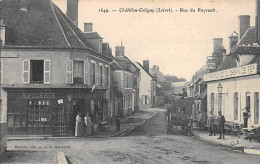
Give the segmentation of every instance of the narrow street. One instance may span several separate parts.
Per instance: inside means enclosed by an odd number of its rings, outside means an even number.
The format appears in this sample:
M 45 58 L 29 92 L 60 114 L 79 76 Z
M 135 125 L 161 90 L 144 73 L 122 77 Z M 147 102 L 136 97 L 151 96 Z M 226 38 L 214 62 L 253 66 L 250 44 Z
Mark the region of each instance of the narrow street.
M 19 153 L 27 154 L 33 151 L 43 151 L 46 156 L 46 151 L 51 154 L 62 151 L 68 159 L 70 163 L 82 164 L 102 164 L 106 163 L 111 164 L 111 163 L 126 164 L 132 163 L 149 164 L 158 164 L 163 163 L 172 164 L 187 164 L 194 163 L 192 164 L 215 163 L 260 163 L 260 158 L 257 156 L 240 153 L 229 150 L 229 148 L 214 145 L 197 139 L 193 137 L 172 134 L 166 135 L 166 124 L 164 114 L 162 111 L 157 111 L 157 115 L 150 119 L 142 126 L 137 129 L 127 136 L 123 137 L 97 138 L 88 138 L 70 139 L 66 140 L 62 139 L 27 140 L 18 140 L 8 141 L 8 151 L 16 150 L 16 154 Z M 35 163 L 32 157 L 24 160 L 27 163 Z M 41 163 L 41 159 L 37 162 Z M 22 151 L 17 151 L 18 150 L 24 150 Z

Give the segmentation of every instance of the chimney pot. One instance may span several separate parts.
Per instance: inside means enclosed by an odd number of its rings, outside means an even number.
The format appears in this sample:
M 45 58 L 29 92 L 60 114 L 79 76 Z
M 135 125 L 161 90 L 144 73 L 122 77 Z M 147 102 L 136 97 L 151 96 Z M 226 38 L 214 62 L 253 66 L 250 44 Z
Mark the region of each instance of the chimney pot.
M 84 23 L 84 32 L 92 32 L 93 23 Z
M 124 46 L 116 46 L 115 49 L 115 56 L 117 57 L 124 56 L 124 48 L 125 50 Z

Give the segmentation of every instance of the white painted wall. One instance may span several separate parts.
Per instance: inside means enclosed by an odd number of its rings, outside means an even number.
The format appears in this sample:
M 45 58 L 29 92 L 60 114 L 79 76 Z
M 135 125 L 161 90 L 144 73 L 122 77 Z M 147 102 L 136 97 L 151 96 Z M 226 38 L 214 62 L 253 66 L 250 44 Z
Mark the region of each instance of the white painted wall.
M 248 127 L 254 126 L 256 127 L 260 126 L 260 124 L 254 124 L 254 92 L 258 92 L 260 97 L 260 79 L 259 75 L 254 75 L 252 76 L 242 77 L 230 79 L 221 80 L 217 81 L 212 81 L 207 83 L 207 101 L 208 115 L 210 115 L 209 113 L 211 109 L 211 93 L 214 93 L 214 112 L 216 116 L 218 112 L 218 92 L 217 88 L 219 83 L 221 83 L 223 88 L 222 93 L 222 112 L 224 115 L 226 119 L 226 121 L 234 122 L 243 124 L 244 123 L 243 116 L 244 109 L 246 106 L 246 93 L 250 91 L 250 109 L 251 107 L 250 114 L 251 115 L 248 121 Z M 238 94 L 238 120 L 234 120 L 234 93 L 237 92 Z

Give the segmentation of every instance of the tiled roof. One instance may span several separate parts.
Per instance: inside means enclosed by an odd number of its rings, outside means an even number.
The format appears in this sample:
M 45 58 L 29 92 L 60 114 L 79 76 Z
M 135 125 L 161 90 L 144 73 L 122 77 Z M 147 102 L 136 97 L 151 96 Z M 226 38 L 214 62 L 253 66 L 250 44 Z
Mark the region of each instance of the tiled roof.
M 142 65 L 138 62 L 136 62 L 140 67 L 141 68 L 146 72 L 148 76 L 150 76 L 153 80 L 153 77 L 150 73 L 146 71 Z
M 4 48 L 17 48 L 15 47 L 24 48 L 55 48 L 82 49 L 95 56 L 111 60 L 105 56 L 99 53 L 94 50 L 92 45 L 85 39 L 81 30 L 74 24 L 72 20 L 68 17 L 54 4 L 49 0 L 30 0 L 28 6 L 28 11 L 20 11 L 20 0 L 2 0 L 2 9 L 1 16 L 7 26 L 10 30 L 7 36 L 6 42 Z
M 100 39 L 104 39 L 96 32 L 88 32 L 86 33 L 82 33 L 85 38 L 88 39 L 95 39 L 99 38 Z
M 127 58 L 129 57 L 123 56 L 116 57 L 118 56 L 114 57 L 114 58 L 119 64 L 125 68 L 126 68 L 126 62 L 131 64 L 136 70 L 140 70 L 139 69 L 130 59 Z
M 260 46 L 254 46 L 254 44 L 256 41 L 256 31 L 255 33 L 256 28 L 254 27 L 250 27 L 246 32 L 239 42 L 233 47 L 229 55 L 227 55 L 226 59 L 223 61 L 216 71 L 219 71 L 228 69 L 232 68 L 237 67 L 236 63 L 236 59 L 237 55 L 242 54 L 246 54 L 257 55 L 247 64 L 252 64 L 258 62 L 260 59 Z

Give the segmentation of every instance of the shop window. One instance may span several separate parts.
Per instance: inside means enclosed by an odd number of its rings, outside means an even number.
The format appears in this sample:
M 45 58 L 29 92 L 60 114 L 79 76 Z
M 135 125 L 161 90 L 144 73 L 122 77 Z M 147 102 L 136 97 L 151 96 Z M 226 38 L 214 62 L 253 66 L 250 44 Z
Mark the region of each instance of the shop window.
M 83 84 L 84 82 L 84 62 L 82 61 L 73 61 L 73 83 L 76 84 Z
M 234 120 L 238 120 L 238 93 L 234 93 Z
M 42 60 L 31 60 L 30 63 L 30 83 L 33 84 L 41 84 L 43 83 L 44 73 L 44 61 Z
M 254 124 L 258 124 L 259 122 L 259 93 L 257 92 L 255 92 L 254 97 Z

